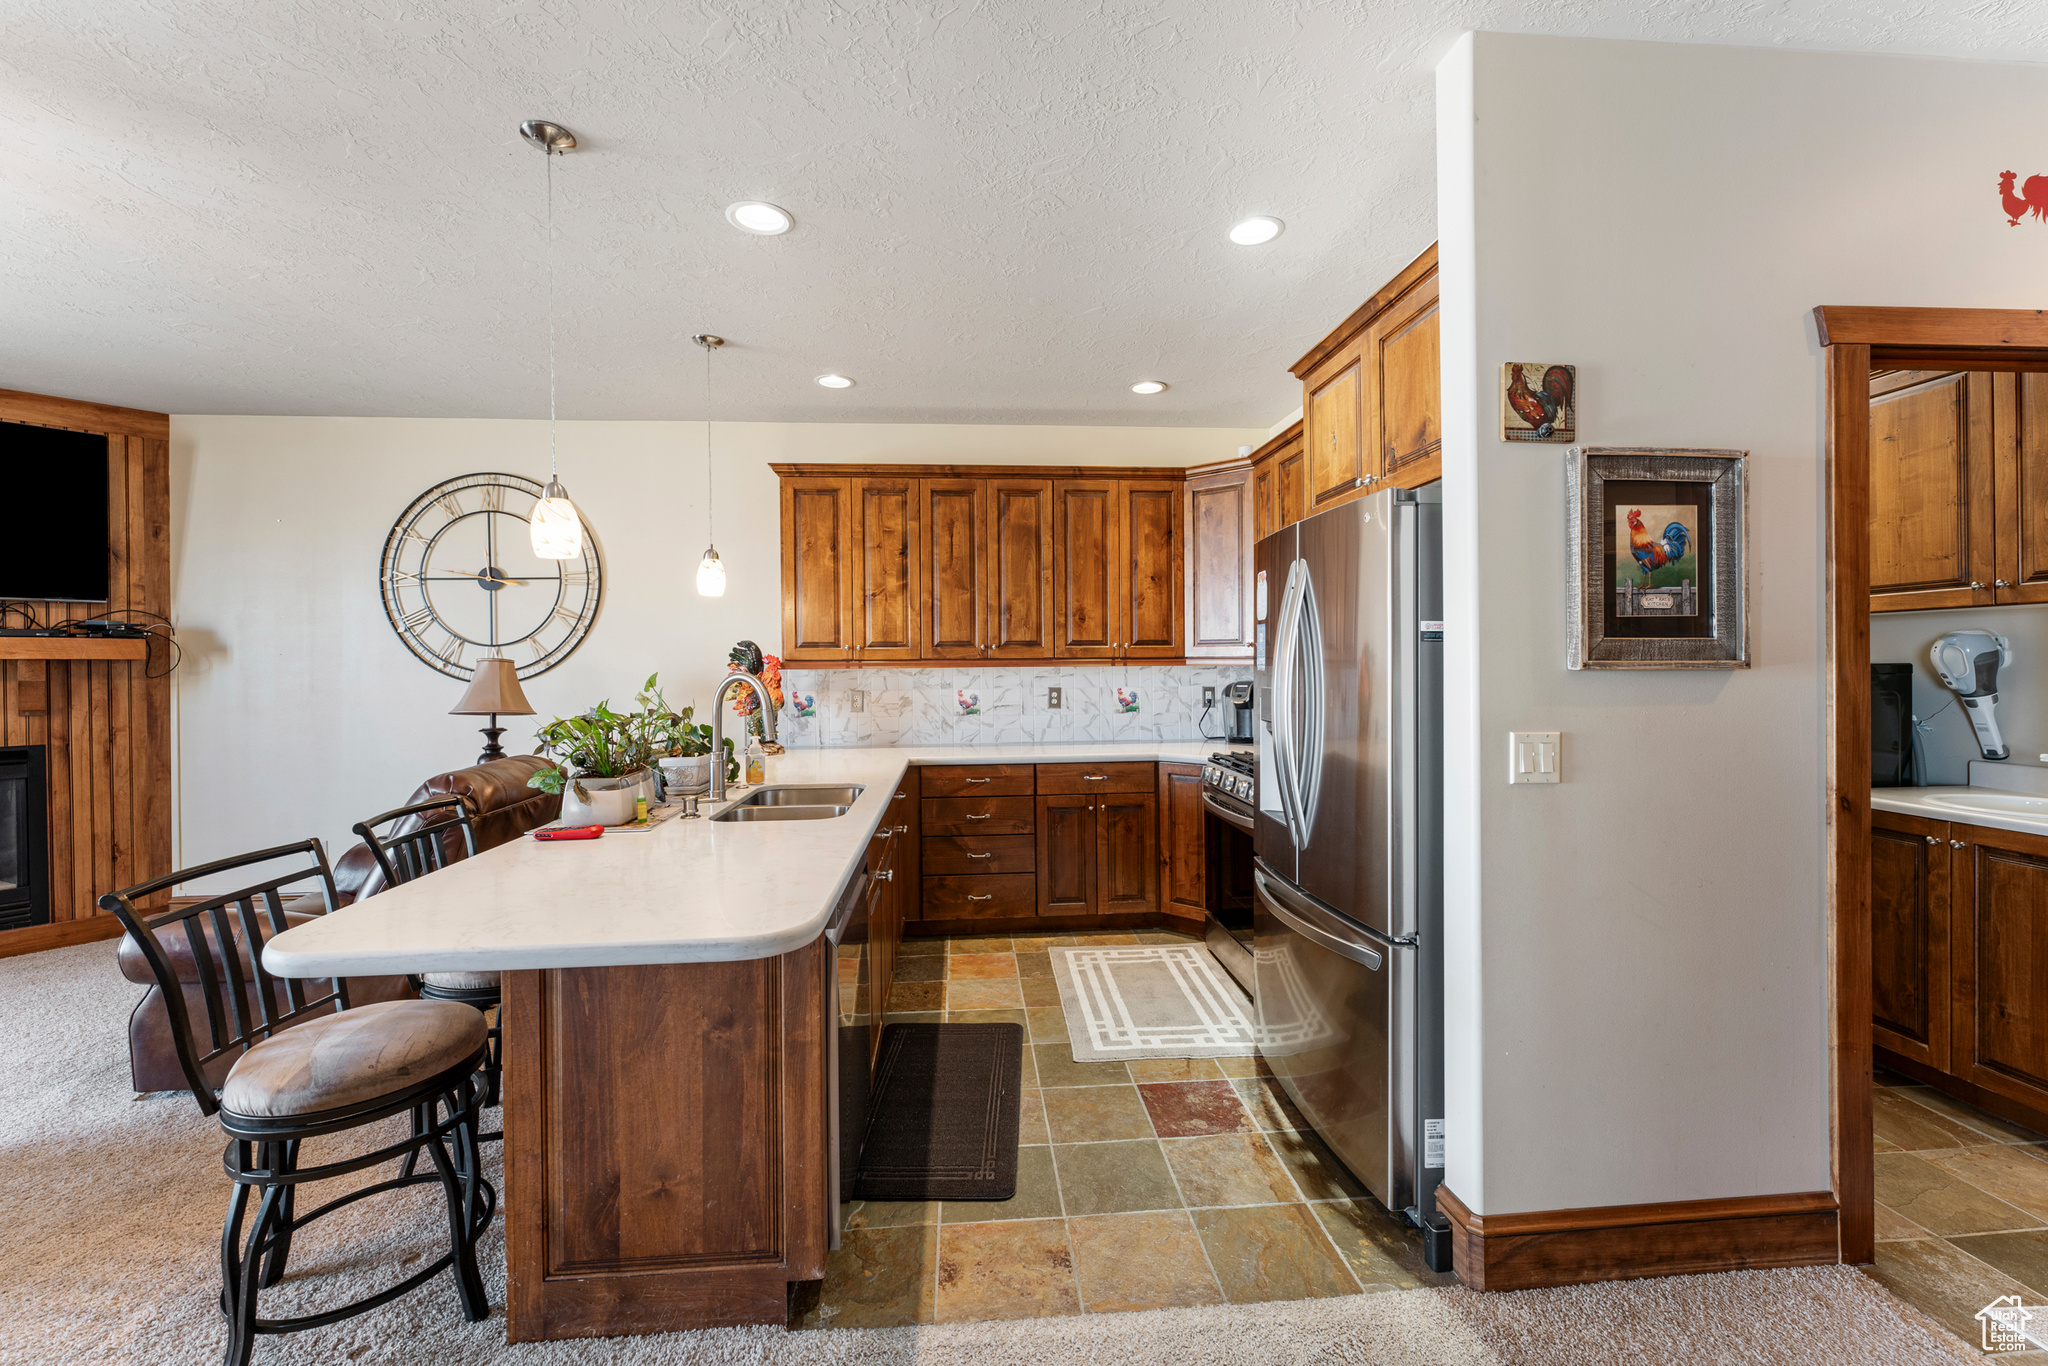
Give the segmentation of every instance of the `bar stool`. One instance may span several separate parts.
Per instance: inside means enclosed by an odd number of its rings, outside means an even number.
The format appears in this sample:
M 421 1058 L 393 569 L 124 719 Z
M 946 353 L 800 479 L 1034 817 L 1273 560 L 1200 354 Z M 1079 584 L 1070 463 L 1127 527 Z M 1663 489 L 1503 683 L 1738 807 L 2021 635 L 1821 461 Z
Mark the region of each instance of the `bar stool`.
M 469 810 L 461 796 L 451 796 L 425 801 L 374 816 L 351 827 L 376 860 L 388 887 L 403 884 L 479 852 Z M 414 988 L 423 999 L 461 1002 L 486 1013 L 500 1006 L 500 977 L 496 971 L 436 971 L 413 975 Z M 494 1024 L 489 1031 L 489 1049 L 483 1069 L 485 1082 L 484 1108 L 500 1104 L 502 1059 L 501 1030 Z M 480 1142 L 501 1139 L 502 1132 L 479 1134 Z M 460 853 L 455 851 L 453 837 L 459 830 L 461 841 Z M 375 832 L 378 826 L 388 827 L 382 836 Z
M 474 1077 L 487 1052 L 483 1016 L 454 1002 L 406 1000 L 349 1008 L 345 979 L 275 979 L 262 966 L 262 945 L 287 928 L 284 888 L 314 882 L 329 914 L 338 914 L 332 873 L 319 840 L 308 840 L 186 869 L 100 897 L 99 907 L 117 916 L 162 988 L 180 1065 L 203 1115 L 217 1115 L 229 1139 L 223 1165 L 234 1186 L 222 1234 L 220 1307 L 230 1326 L 225 1366 L 248 1366 L 256 1337 L 325 1326 L 387 1303 L 452 1267 L 462 1313 L 473 1323 L 488 1316 L 488 1303 L 474 1249 L 495 1211 L 496 1191 L 482 1176 L 475 1124 L 479 1096 Z M 258 1293 L 283 1279 L 294 1233 L 322 1217 L 372 1195 L 423 1183 L 439 1183 L 446 1199 L 450 1251 L 383 1291 L 324 1312 L 274 1320 L 259 1316 Z M 375 1151 L 310 1167 L 298 1165 L 303 1140 L 371 1125 L 410 1111 L 413 1133 Z M 142 912 L 137 904 L 177 883 L 222 878 L 277 860 L 294 860 L 288 871 L 159 915 Z M 407 1161 L 404 1174 L 347 1193 L 301 1216 L 295 1209 L 298 1187 L 364 1170 L 397 1158 Z M 206 1047 L 198 1043 L 177 964 L 190 958 L 204 1003 Z M 206 1067 L 230 1056 L 234 1061 L 217 1093 L 207 1081 Z M 409 1168 L 423 1151 L 433 1171 L 414 1176 Z M 244 1234 L 252 1194 L 258 1199 L 254 1222 Z

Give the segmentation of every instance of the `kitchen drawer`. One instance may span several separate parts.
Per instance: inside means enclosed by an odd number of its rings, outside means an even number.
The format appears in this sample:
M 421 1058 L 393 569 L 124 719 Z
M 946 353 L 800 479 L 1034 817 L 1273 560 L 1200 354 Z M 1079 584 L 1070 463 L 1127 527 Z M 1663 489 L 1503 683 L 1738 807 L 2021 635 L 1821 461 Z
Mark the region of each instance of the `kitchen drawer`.
M 1035 805 L 1033 797 L 1020 795 L 982 798 L 925 798 L 922 803 L 922 826 L 924 835 L 1014 835 L 1035 833 Z
M 1029 873 L 1035 871 L 1035 835 L 1021 834 L 998 836 L 927 837 L 923 842 L 923 869 L 927 875 L 989 874 Z
M 929 876 L 923 879 L 923 916 L 928 919 L 1007 918 L 1032 916 L 1036 914 L 1037 879 L 1033 873 L 998 875 Z
M 922 795 L 928 798 L 1014 795 L 1032 795 L 1034 791 L 1033 765 L 1005 765 L 930 766 L 921 769 Z
M 1091 794 L 1104 792 L 1135 793 L 1155 791 L 1157 777 L 1156 764 L 1149 762 L 1079 764 L 1037 764 L 1037 793 L 1047 795 Z

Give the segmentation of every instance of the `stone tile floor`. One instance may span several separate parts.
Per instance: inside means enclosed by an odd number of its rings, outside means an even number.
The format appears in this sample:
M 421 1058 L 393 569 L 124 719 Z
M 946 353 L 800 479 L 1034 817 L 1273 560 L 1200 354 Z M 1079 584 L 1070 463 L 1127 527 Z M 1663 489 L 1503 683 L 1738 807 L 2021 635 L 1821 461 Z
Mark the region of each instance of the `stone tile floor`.
M 830 1255 L 825 1280 L 802 1295 L 794 1322 L 803 1327 L 861 1327 L 1021 1318 L 1318 1297 L 1456 1283 L 1423 1263 L 1419 1233 L 1380 1207 L 1307 1127 L 1256 1058 L 1074 1063 L 1047 949 L 1080 943 L 1186 942 L 1182 935 L 1154 933 L 904 941 L 888 1021 L 1016 1022 L 1027 1028 L 1019 1184 L 1009 1202 L 849 1203 L 842 1249 Z
M 2048 1304 L 2048 1138 L 1879 1068 L 1874 1089 L 1876 1261 L 1866 1272 L 1961 1338 L 1974 1353 L 1981 1347 L 1981 1331 L 1975 1313 L 1999 1296 L 2019 1294 L 2027 1305 Z M 2048 1352 L 1995 1353 L 1999 1361 L 2048 1363 Z

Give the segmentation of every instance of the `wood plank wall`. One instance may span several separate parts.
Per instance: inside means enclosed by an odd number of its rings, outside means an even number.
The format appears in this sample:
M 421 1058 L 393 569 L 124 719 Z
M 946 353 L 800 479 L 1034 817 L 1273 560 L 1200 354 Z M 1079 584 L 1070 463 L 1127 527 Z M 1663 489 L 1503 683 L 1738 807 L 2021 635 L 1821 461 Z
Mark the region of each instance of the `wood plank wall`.
M 69 923 L 95 917 L 97 896 L 170 869 L 172 812 L 169 660 L 164 645 L 152 641 L 147 661 L 92 660 L 0 661 L 0 744 L 46 746 L 50 830 L 51 926 L 0 932 L 0 950 L 12 939 L 49 938 L 54 943 L 96 937 Z M 42 623 L 132 609 L 170 614 L 168 415 L 0 390 L 0 420 L 105 434 L 109 439 L 110 592 L 108 604 L 28 602 Z M 8 627 L 25 624 L 9 613 Z

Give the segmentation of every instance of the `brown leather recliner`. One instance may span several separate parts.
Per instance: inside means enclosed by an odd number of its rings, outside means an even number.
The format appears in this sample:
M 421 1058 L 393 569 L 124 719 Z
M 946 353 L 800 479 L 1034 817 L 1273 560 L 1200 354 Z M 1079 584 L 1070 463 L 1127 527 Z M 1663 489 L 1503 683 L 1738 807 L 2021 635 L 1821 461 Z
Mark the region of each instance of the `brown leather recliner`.
M 431 777 L 403 804 L 408 805 L 449 794 L 462 797 L 469 808 L 480 851 L 513 840 L 559 816 L 560 798 L 526 786 L 527 780 L 548 763 L 539 757 L 518 755 Z M 187 1084 L 176 1054 L 168 1013 L 148 964 L 130 937 L 124 935 L 117 956 L 123 976 L 149 988 L 131 1013 L 129 1030 L 132 1084 L 137 1092 L 184 1089 Z M 341 907 L 384 889 L 384 878 L 368 848 L 358 843 L 335 864 L 334 874 Z M 181 934 L 170 934 L 165 942 L 184 988 L 188 1013 L 203 1036 L 205 1007 L 194 962 Z M 351 1006 L 410 997 L 414 992 L 404 975 L 348 978 Z M 293 924 L 322 912 L 317 895 L 287 902 L 287 920 Z M 235 1059 L 225 1054 L 208 1066 L 208 1077 L 218 1086 Z M 210 925 L 204 937 L 217 974 L 224 975 L 225 965 Z M 242 963 L 249 964 L 249 948 L 235 932 Z M 460 858 L 462 849 L 451 846 L 450 854 Z

